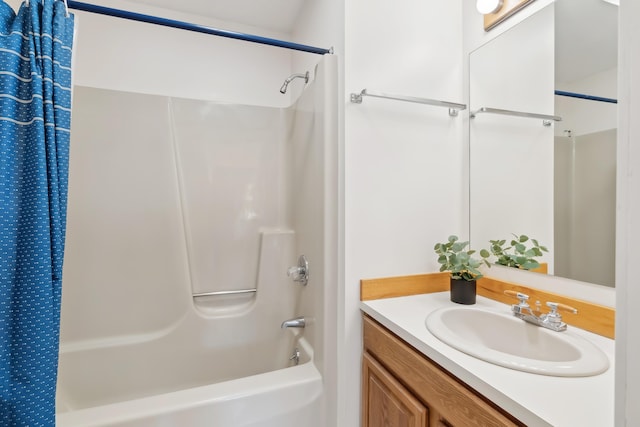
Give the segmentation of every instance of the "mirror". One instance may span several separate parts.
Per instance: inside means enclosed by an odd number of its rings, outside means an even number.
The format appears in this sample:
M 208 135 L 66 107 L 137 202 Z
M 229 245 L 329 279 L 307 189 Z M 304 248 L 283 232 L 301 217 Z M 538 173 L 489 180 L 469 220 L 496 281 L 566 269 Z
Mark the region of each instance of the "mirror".
M 474 249 L 489 247 L 489 240 L 512 239 L 512 233 L 529 235 L 550 249 L 539 261 L 546 263 L 548 274 L 614 287 L 615 247 L 615 176 L 617 104 L 582 96 L 615 99 L 617 95 L 617 7 L 602 0 L 557 0 L 471 53 L 469 63 L 471 113 L 481 110 L 470 122 L 470 241 Z M 489 108 L 532 114 L 536 117 L 507 116 L 482 112 Z M 559 116 L 563 121 L 551 120 L 552 126 L 544 126 L 538 115 Z

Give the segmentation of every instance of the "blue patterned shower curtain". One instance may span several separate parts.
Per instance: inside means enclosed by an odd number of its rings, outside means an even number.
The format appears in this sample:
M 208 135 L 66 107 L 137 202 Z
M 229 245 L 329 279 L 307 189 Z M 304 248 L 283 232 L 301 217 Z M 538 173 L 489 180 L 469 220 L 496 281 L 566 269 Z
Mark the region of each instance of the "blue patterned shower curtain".
M 65 238 L 71 106 L 71 64 L 74 21 L 62 1 L 32 0 L 22 5 L 17 15 L 3 0 L 0 4 L 0 312 L 0 426 L 55 426 L 55 400 L 58 358 L 62 268 Z

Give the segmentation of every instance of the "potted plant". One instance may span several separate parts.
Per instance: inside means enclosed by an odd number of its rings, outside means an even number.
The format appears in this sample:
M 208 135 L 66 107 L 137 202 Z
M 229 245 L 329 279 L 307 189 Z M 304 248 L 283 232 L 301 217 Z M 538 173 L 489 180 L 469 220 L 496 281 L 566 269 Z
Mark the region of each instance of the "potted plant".
M 434 246 L 434 250 L 438 257 L 438 263 L 441 264 L 440 272 L 450 271 L 450 295 L 451 301 L 462 304 L 475 304 L 476 300 L 476 280 L 483 276 L 479 269 L 483 263 L 490 267 L 490 263 L 485 260 L 491 254 L 484 248 L 480 252 L 481 259 L 471 257 L 476 251 L 466 249 L 469 244 L 468 240 L 461 242 L 457 236 L 451 235 L 446 243 L 438 243 Z
M 528 270 L 539 268 L 540 264 L 535 258 L 543 255 L 543 252 L 549 252 L 545 246 L 540 245 L 536 239 L 531 239 L 525 235 L 518 235 L 514 234 L 514 238 L 510 242 L 510 246 L 506 246 L 506 240 L 490 240 L 490 250 L 492 255 L 496 256 L 496 264 Z M 529 243 L 533 246 L 528 247 Z

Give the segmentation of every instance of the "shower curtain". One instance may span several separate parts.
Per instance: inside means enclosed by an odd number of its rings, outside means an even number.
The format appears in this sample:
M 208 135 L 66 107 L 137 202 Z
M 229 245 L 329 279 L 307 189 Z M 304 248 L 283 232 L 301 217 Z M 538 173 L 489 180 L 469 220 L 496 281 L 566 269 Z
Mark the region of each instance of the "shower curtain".
M 17 15 L 3 0 L 0 7 L 0 426 L 55 426 L 55 400 L 58 354 L 62 265 L 65 237 L 71 105 L 71 53 L 74 21 L 62 1 L 32 0 L 22 5 Z

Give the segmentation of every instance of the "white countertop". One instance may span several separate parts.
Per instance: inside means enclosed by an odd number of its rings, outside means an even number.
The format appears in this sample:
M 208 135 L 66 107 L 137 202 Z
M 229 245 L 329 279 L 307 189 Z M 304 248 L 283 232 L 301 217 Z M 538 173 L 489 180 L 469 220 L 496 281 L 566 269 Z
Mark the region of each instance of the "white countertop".
M 610 368 L 600 375 L 588 377 L 554 377 L 523 372 L 502 367 L 480 360 L 459 351 L 442 342 L 429 332 L 425 325 L 425 319 L 433 311 L 441 307 L 458 305 L 449 300 L 449 292 L 434 293 L 361 302 L 360 309 L 464 382 L 524 423 L 532 427 L 544 426 L 555 427 L 605 427 L 614 425 L 614 361 L 615 341 L 571 326 L 566 333 L 583 336 L 604 351 L 609 359 Z M 475 308 L 504 308 L 506 314 L 510 312 L 510 306 L 478 295 Z

